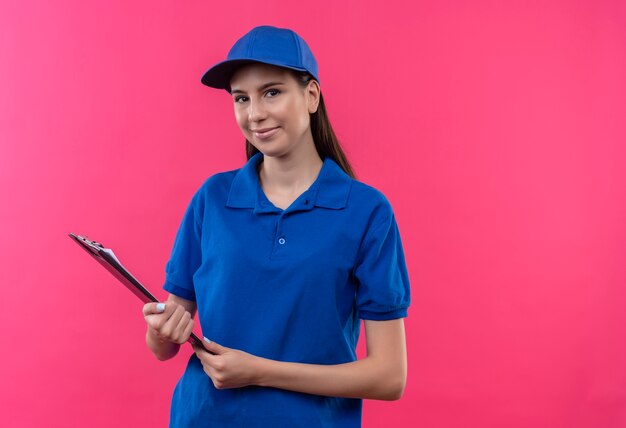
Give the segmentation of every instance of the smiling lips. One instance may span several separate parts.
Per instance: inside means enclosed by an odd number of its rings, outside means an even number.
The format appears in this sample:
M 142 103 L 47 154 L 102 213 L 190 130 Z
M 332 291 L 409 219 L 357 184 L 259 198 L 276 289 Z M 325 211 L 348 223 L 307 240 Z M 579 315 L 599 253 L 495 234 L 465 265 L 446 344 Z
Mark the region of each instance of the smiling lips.
M 276 128 L 267 128 L 251 130 L 254 136 L 260 140 L 265 140 L 270 138 L 279 131 L 279 127 L 274 127 Z

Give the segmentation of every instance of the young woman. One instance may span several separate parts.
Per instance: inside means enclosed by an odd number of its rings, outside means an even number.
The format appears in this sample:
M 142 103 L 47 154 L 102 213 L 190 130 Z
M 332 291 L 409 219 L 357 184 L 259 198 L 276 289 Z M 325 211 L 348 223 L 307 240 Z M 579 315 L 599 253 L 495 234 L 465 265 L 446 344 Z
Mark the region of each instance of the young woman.
M 204 349 L 196 347 L 175 390 L 172 401 L 170 427 L 360 427 L 362 399 L 396 400 L 402 396 L 406 378 L 407 362 L 403 319 L 409 305 L 409 284 L 400 236 L 391 206 L 382 193 L 356 180 L 327 118 L 319 82 L 317 64 L 305 41 L 291 30 L 265 26 L 252 29 L 233 46 L 226 60 L 209 69 L 201 79 L 204 84 L 230 92 L 237 122 L 246 140 L 248 161 L 242 168 L 213 175 L 196 192 L 182 220 L 167 267 L 164 289 L 170 293 L 166 303 L 147 303 L 142 310 L 148 326 L 146 343 L 159 360 L 171 359 L 191 334 L 197 310 L 204 337 Z M 367 356 L 357 361 L 355 353 L 361 318 L 365 325 Z

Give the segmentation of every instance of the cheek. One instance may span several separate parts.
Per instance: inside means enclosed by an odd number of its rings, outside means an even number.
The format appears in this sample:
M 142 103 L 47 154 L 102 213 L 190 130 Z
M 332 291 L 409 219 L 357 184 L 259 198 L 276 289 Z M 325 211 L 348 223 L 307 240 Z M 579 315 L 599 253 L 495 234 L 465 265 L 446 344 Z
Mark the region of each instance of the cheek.
M 310 125 L 310 116 L 307 110 L 305 109 L 300 111 L 299 110 L 298 119 L 299 128 L 303 130 L 309 127 Z
M 310 117 L 307 109 L 305 104 L 301 102 L 293 102 L 286 111 L 290 112 L 289 113 L 289 118 L 291 123 L 300 130 L 304 129 L 308 127 L 310 123 Z
M 244 112 L 240 110 L 235 107 L 235 112 L 234 110 L 235 118 L 235 119 L 237 123 L 240 128 L 245 129 L 247 126 L 247 117 L 244 113 Z

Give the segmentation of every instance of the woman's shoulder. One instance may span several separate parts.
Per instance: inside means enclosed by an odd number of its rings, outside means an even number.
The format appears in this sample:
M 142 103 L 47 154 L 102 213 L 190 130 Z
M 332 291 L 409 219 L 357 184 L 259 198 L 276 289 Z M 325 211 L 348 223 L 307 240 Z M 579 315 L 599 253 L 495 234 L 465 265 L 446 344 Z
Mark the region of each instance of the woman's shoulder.
M 362 208 L 365 206 L 371 209 L 379 209 L 391 211 L 392 209 L 390 201 L 382 191 L 371 185 L 353 178 L 350 194 L 350 202 Z
M 238 169 L 229 170 L 215 173 L 206 178 L 201 187 L 201 189 L 211 190 L 215 190 L 226 186 L 230 187 L 234 178 L 240 170 L 242 168 L 236 168 Z
M 203 203 L 221 196 L 228 195 L 233 181 L 238 172 L 241 168 L 230 170 L 215 173 L 207 177 L 197 189 L 193 199 L 197 203 Z

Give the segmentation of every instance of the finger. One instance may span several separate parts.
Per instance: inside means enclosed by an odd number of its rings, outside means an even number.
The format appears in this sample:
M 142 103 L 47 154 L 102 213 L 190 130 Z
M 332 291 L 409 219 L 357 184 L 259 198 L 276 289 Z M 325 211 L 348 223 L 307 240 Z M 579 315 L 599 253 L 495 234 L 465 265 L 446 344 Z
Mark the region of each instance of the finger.
M 220 355 L 224 353 L 230 349 L 228 348 L 227 348 L 205 337 L 203 337 L 203 344 L 206 349 L 213 354 L 218 355 Z
M 183 332 L 182 338 L 184 342 L 189 340 L 189 336 L 190 337 L 194 327 L 194 320 L 192 319 L 190 319 L 188 323 Z
M 223 365 L 224 363 L 223 358 L 208 349 L 209 345 L 204 339 L 201 345 L 194 345 L 193 347 L 196 354 L 201 361 L 204 365 L 208 365 L 219 370 L 223 369 Z
M 195 354 L 199 354 L 202 356 L 201 361 L 206 368 L 210 367 L 213 373 L 209 374 L 213 377 L 215 373 L 220 371 L 225 368 L 225 362 L 223 361 L 223 357 L 217 356 L 219 355 L 214 355 L 210 353 L 205 350 L 200 350 Z
M 176 343 L 183 344 L 186 340 L 185 334 L 185 330 L 188 328 L 189 324 L 193 322 L 191 319 L 191 314 L 187 311 L 185 311 L 173 333 L 173 338 Z
M 193 346 L 196 356 L 200 361 L 206 374 L 213 379 L 217 375 L 218 371 L 223 369 L 224 365 L 221 357 L 214 355 L 210 353 L 205 349 L 202 346 L 194 345 Z
M 203 356 L 206 354 L 210 355 L 214 355 L 210 352 L 209 352 L 205 346 L 206 342 L 202 341 L 200 342 L 202 343 L 194 345 L 194 349 L 200 358 L 200 354 L 201 352 Z
M 165 324 L 162 326 L 161 331 L 162 334 L 170 337 L 174 334 L 175 330 L 186 311 L 184 307 L 180 305 L 178 305 Z
M 167 306 L 165 303 L 157 302 L 149 302 L 151 303 L 146 303 L 143 307 L 143 314 L 144 316 L 154 314 L 163 313 L 165 310 Z
M 216 371 L 213 367 L 202 360 L 200 360 L 202 364 L 203 368 L 203 370 L 208 377 L 210 378 L 213 383 L 216 376 L 217 376 L 217 372 Z
M 144 317 L 149 326 L 158 331 L 160 331 L 169 319 L 179 306 L 176 302 L 161 303 L 155 302 L 144 304 L 144 314 L 149 313 Z M 164 308 L 162 312 L 159 312 L 160 308 Z
M 167 321 L 175 309 L 173 305 L 166 305 L 162 313 L 157 313 L 159 312 L 154 313 L 155 308 L 150 308 L 149 306 L 156 307 L 157 304 L 153 303 L 148 304 L 144 305 L 144 318 L 149 327 L 156 331 L 160 331 Z

